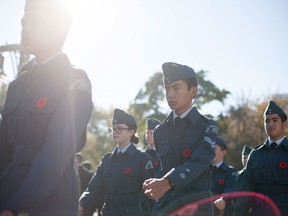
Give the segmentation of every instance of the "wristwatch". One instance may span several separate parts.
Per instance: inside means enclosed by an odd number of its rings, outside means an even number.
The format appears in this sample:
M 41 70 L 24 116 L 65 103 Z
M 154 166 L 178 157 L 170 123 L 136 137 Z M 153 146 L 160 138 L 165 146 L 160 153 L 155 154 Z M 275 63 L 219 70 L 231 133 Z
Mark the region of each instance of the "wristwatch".
M 171 188 L 169 189 L 174 189 L 175 187 L 175 186 L 171 181 L 169 178 L 165 178 L 167 179 L 169 184 Z

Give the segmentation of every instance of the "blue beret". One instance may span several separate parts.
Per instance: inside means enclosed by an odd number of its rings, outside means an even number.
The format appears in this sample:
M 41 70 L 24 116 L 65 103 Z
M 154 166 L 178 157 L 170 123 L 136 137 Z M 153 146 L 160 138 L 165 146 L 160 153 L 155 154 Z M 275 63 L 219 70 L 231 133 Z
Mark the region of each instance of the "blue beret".
M 162 122 L 161 121 L 157 119 L 153 118 L 149 118 L 148 120 L 147 118 L 146 125 L 147 123 L 147 128 L 148 130 L 152 130 L 158 125 Z
M 184 80 L 194 78 L 196 79 L 196 75 L 194 70 L 191 68 L 185 65 L 183 65 L 176 63 L 171 62 L 167 62 L 162 65 L 162 68 L 164 76 L 164 82 L 165 84 L 169 84 L 176 81 L 180 80 Z
M 287 116 L 283 109 L 277 105 L 274 101 L 271 100 L 271 102 L 270 100 L 264 112 L 264 115 L 275 114 L 277 114 L 284 117 L 285 120 L 287 120 Z
M 252 149 L 246 145 L 245 144 L 242 150 L 242 153 L 240 154 L 245 155 L 249 155 L 249 153 L 250 153 Z
M 218 136 L 215 143 L 217 145 L 223 146 L 226 150 L 227 146 L 226 142 L 222 137 Z
M 113 125 L 118 124 L 124 124 L 131 125 L 137 127 L 136 121 L 134 117 L 131 115 L 122 110 L 116 108 L 115 110 L 114 108 L 114 113 L 112 123 Z

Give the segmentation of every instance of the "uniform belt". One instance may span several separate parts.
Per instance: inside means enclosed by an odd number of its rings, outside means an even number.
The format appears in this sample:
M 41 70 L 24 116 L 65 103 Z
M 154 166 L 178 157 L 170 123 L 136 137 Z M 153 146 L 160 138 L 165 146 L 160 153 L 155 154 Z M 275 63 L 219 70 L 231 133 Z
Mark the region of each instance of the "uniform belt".
M 129 205 L 135 205 L 139 204 L 139 195 L 137 194 L 133 195 L 109 195 L 105 197 L 105 203 L 115 205 L 124 204 Z
M 259 185 L 258 188 L 258 192 L 265 194 L 274 194 L 278 193 L 276 194 L 283 193 L 288 193 L 288 185 L 284 186 L 285 185 Z
M 35 148 L 28 148 L 20 147 L 16 147 L 13 159 L 13 164 L 15 165 L 26 164 L 30 164 L 34 159 L 39 152 L 39 149 Z

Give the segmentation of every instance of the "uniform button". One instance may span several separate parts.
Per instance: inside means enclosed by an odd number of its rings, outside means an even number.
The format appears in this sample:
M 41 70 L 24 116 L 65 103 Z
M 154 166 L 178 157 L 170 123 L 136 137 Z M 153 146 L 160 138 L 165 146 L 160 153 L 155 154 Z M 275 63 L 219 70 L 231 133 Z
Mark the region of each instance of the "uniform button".
M 180 178 L 185 179 L 186 177 L 185 173 L 180 173 Z

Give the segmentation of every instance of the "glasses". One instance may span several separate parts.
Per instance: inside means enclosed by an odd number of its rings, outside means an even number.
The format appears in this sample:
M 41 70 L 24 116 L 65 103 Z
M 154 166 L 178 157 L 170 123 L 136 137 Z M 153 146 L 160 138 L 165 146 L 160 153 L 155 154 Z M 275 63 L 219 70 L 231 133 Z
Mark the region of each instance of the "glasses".
M 129 130 L 127 131 L 131 130 L 128 128 L 124 128 L 120 127 L 118 128 L 108 128 L 108 132 L 111 133 L 118 133 L 116 134 L 122 133 L 123 130 Z

